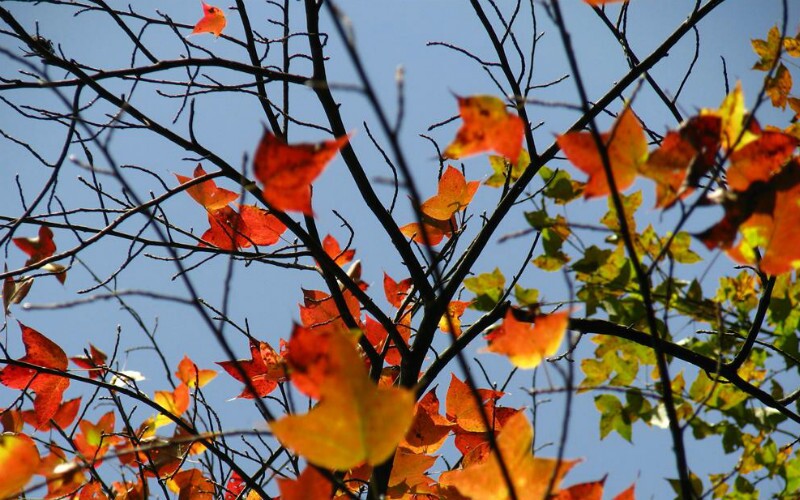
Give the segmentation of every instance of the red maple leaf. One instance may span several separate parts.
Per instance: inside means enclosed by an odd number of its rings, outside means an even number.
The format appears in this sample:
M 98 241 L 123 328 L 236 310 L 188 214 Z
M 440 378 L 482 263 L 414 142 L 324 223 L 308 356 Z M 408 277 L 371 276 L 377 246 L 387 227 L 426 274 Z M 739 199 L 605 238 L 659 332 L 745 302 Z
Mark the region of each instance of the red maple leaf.
M 273 391 L 279 382 L 286 380 L 286 371 L 283 358 L 268 343 L 250 339 L 251 360 L 223 361 L 218 363 L 227 373 L 240 382 L 245 382 L 236 366 L 237 364 L 242 368 L 255 390 L 255 396 L 247 387 L 237 398 L 252 399 L 256 397 L 264 397 Z
M 255 177 L 264 185 L 263 192 L 264 199 L 275 209 L 283 211 L 299 211 L 307 215 L 313 215 L 311 204 L 311 184 L 321 173 L 327 164 L 349 140 L 349 136 L 344 136 L 317 144 L 307 143 L 289 145 L 268 131 L 265 131 L 254 156 L 254 165 Z
M 63 394 L 69 385 L 69 379 L 61 376 L 41 373 L 34 369 L 9 365 L 0 370 L 0 383 L 14 389 L 29 389 L 35 392 L 34 409 L 36 426 L 41 427 L 58 412 L 62 399 Z M 68 364 L 67 356 L 58 345 L 40 333 L 31 328 L 19 323 L 22 333 L 22 338 L 26 351 L 26 355 L 18 360 L 27 363 L 60 371 L 65 371 Z

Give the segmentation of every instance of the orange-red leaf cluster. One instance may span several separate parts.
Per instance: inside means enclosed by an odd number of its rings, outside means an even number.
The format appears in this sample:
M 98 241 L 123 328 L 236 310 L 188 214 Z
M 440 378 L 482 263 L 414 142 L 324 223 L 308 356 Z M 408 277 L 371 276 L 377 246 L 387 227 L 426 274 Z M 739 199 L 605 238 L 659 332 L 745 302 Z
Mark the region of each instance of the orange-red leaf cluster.
M 191 34 L 210 33 L 214 34 L 218 38 L 226 25 L 226 18 L 223 10 L 217 7 L 202 2 L 203 16 L 195 25 Z
M 458 97 L 459 111 L 464 125 L 458 130 L 455 140 L 444 150 L 443 159 L 458 159 L 488 151 L 494 151 L 505 157 L 514 165 L 518 160 L 522 149 L 522 140 L 524 133 L 524 124 L 518 115 L 508 112 L 506 105 L 502 100 L 492 96 L 482 95 L 467 97 Z

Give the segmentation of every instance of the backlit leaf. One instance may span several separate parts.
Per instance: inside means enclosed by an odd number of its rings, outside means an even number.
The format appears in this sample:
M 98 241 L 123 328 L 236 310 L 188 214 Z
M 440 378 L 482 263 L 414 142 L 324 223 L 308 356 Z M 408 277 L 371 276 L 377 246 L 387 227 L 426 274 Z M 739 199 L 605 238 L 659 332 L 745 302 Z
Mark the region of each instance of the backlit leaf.
M 609 163 L 618 191 L 623 191 L 632 185 L 639 167 L 647 160 L 648 152 L 646 139 L 641 124 L 627 105 L 618 118 L 610 131 L 600 134 L 600 138 L 606 149 Z M 611 194 L 602 159 L 592 134 L 585 131 L 574 131 L 557 137 L 558 144 L 570 162 L 589 176 L 584 193 L 585 198 Z
M 401 445 L 403 447 L 417 453 L 433 453 L 441 447 L 455 425 L 440 414 L 440 404 L 436 395 L 435 390 L 431 390 L 416 403 L 413 422 Z
M 395 387 L 378 387 L 370 380 L 367 370 L 352 341 L 342 335 L 331 335 L 329 342 L 331 369 L 320 390 L 321 402 L 307 414 L 287 416 L 272 423 L 270 428 L 281 443 L 299 454 L 315 465 L 336 470 L 347 470 L 365 462 L 372 465 L 380 464 L 392 455 L 397 445 L 403 438 L 412 422 L 414 405 L 413 392 Z
M 282 478 L 278 478 L 278 484 L 281 500 L 331 499 L 334 492 L 332 482 L 320 473 L 316 467 L 308 465 L 300 474 L 296 479 Z
M 25 434 L 5 434 L 0 434 L 0 498 L 11 498 L 16 496 L 24 487 L 38 469 L 40 464 L 40 457 L 35 442 Z
M 199 369 L 195 363 L 187 356 L 185 356 L 179 363 L 176 375 L 183 383 L 189 387 L 202 387 L 216 377 L 217 373 L 216 371 L 208 369 Z
M 420 208 L 423 213 L 434 219 L 445 221 L 450 219 L 452 215 L 457 212 L 465 209 L 472 199 L 480 184 L 480 181 L 474 181 L 466 182 L 464 176 L 458 169 L 448 166 L 438 183 L 438 193 L 434 196 L 423 203 Z
M 227 361 L 217 362 L 227 373 L 240 382 L 245 382 L 236 366 L 241 367 L 255 390 L 255 395 L 246 387 L 237 398 L 252 399 L 256 397 L 263 397 L 271 393 L 277 386 L 278 382 L 286 380 L 286 369 L 284 360 L 268 343 L 251 339 L 250 343 L 251 359 L 247 360 Z
M 251 243 L 255 245 L 263 246 L 267 246 L 275 244 L 280 240 L 280 236 L 286 231 L 286 226 L 274 215 L 265 210 L 253 205 L 239 205 L 241 221 L 244 223 L 243 234 L 246 238 L 246 243 L 241 243 L 241 247 L 249 247 Z
M 263 185 L 263 196 L 272 208 L 283 211 L 299 211 L 306 215 L 312 215 L 311 198 L 311 184 L 319 175 L 336 154 L 349 140 L 348 135 L 316 144 L 307 143 L 288 145 L 269 131 L 265 131 L 254 156 L 254 168 L 255 176 Z
M 391 278 L 388 274 L 384 273 L 384 278 L 383 282 L 385 295 L 388 302 L 395 308 L 400 308 L 406 297 L 412 285 L 411 278 L 407 278 L 398 282 Z
M 555 459 L 533 457 L 531 453 L 531 445 L 533 437 L 533 430 L 524 412 L 519 412 L 509 420 L 497 438 L 497 446 L 509 473 L 517 497 L 521 500 L 539 500 L 543 498 L 550 484 L 551 477 L 555 476 L 552 493 L 558 493 L 561 481 L 566 474 L 579 460 L 565 460 L 560 462 Z M 504 499 L 511 498 L 495 453 L 491 453 L 483 462 L 476 462 L 462 469 L 442 473 L 439 480 L 442 485 L 456 487 L 461 494 L 471 498 L 492 499 Z
M 76 436 L 74 440 L 77 451 L 87 460 L 95 466 L 100 466 L 103 457 L 111 446 L 115 444 L 121 439 L 114 435 L 115 417 L 115 413 L 111 411 L 104 414 L 95 425 L 90 420 L 82 420 L 79 424 L 80 431 Z
M 516 320 L 510 307 L 502 324 L 486 336 L 488 343 L 487 351 L 508 356 L 512 364 L 520 368 L 527 369 L 536 368 L 544 358 L 555 355 L 562 342 L 567 328 L 569 317 L 569 312 L 558 312 L 546 315 L 540 315 L 536 316 L 533 323 L 524 322 Z
M 518 162 L 522 148 L 522 140 L 524 133 L 524 124 L 518 115 L 508 112 L 506 105 L 502 100 L 492 96 L 480 95 L 468 97 L 458 97 L 460 115 L 463 121 L 462 127 L 458 131 L 455 139 L 445 150 L 442 156 L 446 159 L 458 159 L 487 151 L 494 151 L 503 156 L 513 163 Z
M 54 416 L 60 407 L 63 394 L 69 385 L 69 379 L 60 376 L 40 373 L 33 369 L 10 365 L 6 365 L 0 372 L 0 383 L 14 389 L 30 389 L 36 393 L 34 401 L 35 422 L 37 427 L 42 426 Z M 22 339 L 27 353 L 20 361 L 60 371 L 66 370 L 68 362 L 64 351 L 56 344 L 40 333 L 24 325 L 19 323 L 22 333 Z
M 215 180 L 207 180 L 186 189 L 186 193 L 190 195 L 193 199 L 210 211 L 221 209 L 238 198 L 238 193 L 225 189 L 217 187 Z M 193 177 L 196 178 L 206 175 L 205 171 L 199 163 L 193 172 Z M 182 185 L 193 179 L 178 174 L 174 174 Z
M 24 421 L 39 431 L 47 431 L 54 427 L 53 423 L 61 429 L 65 429 L 72 424 L 80 408 L 81 398 L 79 397 L 64 402 L 60 404 L 58 409 L 54 415 L 47 421 L 43 423 L 37 421 L 35 411 L 27 410 L 20 413 Z
M 206 4 L 207 3 L 201 1 L 204 15 L 195 25 L 191 34 L 212 33 L 218 38 L 226 25 L 226 18 L 224 12 L 220 8 Z
M 13 238 L 13 242 L 24 252 L 29 256 L 25 266 L 29 266 L 53 255 L 56 250 L 56 246 L 53 240 L 53 234 L 49 227 L 45 226 L 40 226 L 37 237 L 19 238 Z
M 326 253 L 335 263 L 341 267 L 345 266 L 347 263 L 351 262 L 355 254 L 355 249 L 350 248 L 350 249 L 343 251 L 338 242 L 332 235 L 326 235 L 322 242 L 323 249 Z

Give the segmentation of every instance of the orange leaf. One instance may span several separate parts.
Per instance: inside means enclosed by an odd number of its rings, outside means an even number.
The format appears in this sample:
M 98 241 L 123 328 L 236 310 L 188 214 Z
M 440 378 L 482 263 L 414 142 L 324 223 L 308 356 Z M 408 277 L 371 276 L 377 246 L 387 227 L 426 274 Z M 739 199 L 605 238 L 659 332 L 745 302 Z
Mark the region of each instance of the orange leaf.
M 616 496 L 615 496 L 613 500 L 635 500 L 635 484 L 632 484 L 631 486 Z
M 247 360 L 227 361 L 217 362 L 227 373 L 240 382 L 245 382 L 236 367 L 237 364 L 242 368 L 256 391 L 255 397 L 265 397 L 276 388 L 278 383 L 286 380 L 286 370 L 283 358 L 267 343 L 251 339 L 250 343 L 251 359 Z M 245 388 L 238 398 L 253 399 L 254 395 L 249 389 Z
M 13 238 L 13 242 L 24 252 L 29 256 L 26 266 L 31 265 L 53 255 L 56 250 L 56 246 L 53 240 L 53 234 L 49 227 L 41 226 L 38 231 L 38 237 L 20 238 Z
M 536 316 L 533 324 L 516 320 L 512 311 L 509 307 L 502 325 L 486 336 L 488 342 L 487 351 L 507 356 L 512 364 L 520 368 L 527 369 L 534 368 L 540 364 L 543 359 L 556 353 L 565 335 L 569 318 L 569 312 L 560 312 Z
M 555 495 L 548 500 L 602 500 L 604 489 L 605 478 L 600 480 L 576 484 L 560 491 Z
M 168 412 L 174 416 L 179 417 L 188 410 L 189 404 L 189 392 L 187 384 L 181 383 L 172 391 L 156 391 L 153 400 Z M 156 417 L 154 425 L 157 428 L 174 423 L 174 421 L 165 414 L 161 413 Z
M 214 483 L 204 476 L 201 470 L 197 469 L 187 469 L 176 473 L 167 483 L 171 490 L 178 493 L 178 500 L 212 500 L 215 496 L 215 488 Z
M 410 495 L 425 494 L 434 482 L 425 472 L 432 467 L 438 457 L 418 453 L 399 447 L 396 452 L 388 484 L 389 489 L 387 493 L 389 498 L 414 498 Z
M 755 181 L 768 181 L 776 172 L 780 170 L 792 154 L 800 141 L 792 136 L 781 132 L 765 131 L 762 135 L 734 151 L 730 156 L 730 165 L 726 174 L 727 182 L 730 189 L 737 191 L 744 191 Z
M 457 337 L 461 335 L 461 323 L 460 319 L 466 309 L 471 303 L 470 301 L 451 301 L 448 305 L 447 312 L 440 320 L 438 326 L 444 333 L 453 333 Z M 450 328 L 451 324 L 453 328 L 452 332 Z
M 306 215 L 312 215 L 311 198 L 311 184 L 321 173 L 327 164 L 349 140 L 349 136 L 344 136 L 317 144 L 306 143 L 293 145 L 288 145 L 268 131 L 265 131 L 254 156 L 255 177 L 264 185 L 263 196 L 273 209 L 284 211 L 299 211 Z
M 100 465 L 102 461 L 102 457 L 106 454 L 110 446 L 117 443 L 119 438 L 114 435 L 115 415 L 112 410 L 101 417 L 95 425 L 87 420 L 81 420 L 79 427 L 81 431 L 74 439 L 74 443 L 78 452 L 90 463 L 96 467 Z
M 315 290 L 303 290 L 304 300 L 304 305 L 300 307 L 300 316 L 303 326 L 314 330 L 318 333 L 323 332 L 332 332 L 347 335 L 350 331 L 342 318 L 333 297 L 321 291 Z M 344 291 L 342 294 L 350 314 L 358 323 L 360 318 L 360 304 L 350 291 Z
M 217 187 L 216 183 L 212 180 L 207 180 L 186 189 L 186 193 L 190 195 L 193 199 L 210 211 L 217 210 L 225 207 L 238 198 L 238 193 L 225 189 Z M 205 171 L 199 163 L 193 172 L 193 177 L 196 178 L 206 175 Z M 182 185 L 188 182 L 192 179 L 175 173 L 176 178 Z
M 397 282 L 384 272 L 384 278 L 383 282 L 385 295 L 390 305 L 399 309 L 406 297 L 412 285 L 411 277 L 398 282 Z
M 331 499 L 334 491 L 332 483 L 314 467 L 309 465 L 300 474 L 296 479 L 278 478 L 278 484 L 281 500 Z
M 454 215 L 450 220 L 442 221 L 431 218 L 423 214 L 423 222 L 421 226 L 419 223 L 410 223 L 399 228 L 401 233 L 418 243 L 425 243 L 423 236 L 423 229 L 427 234 L 429 243 L 433 246 L 438 245 L 444 237 L 450 237 L 459 228 Z
M 517 498 L 524 499 L 542 499 L 547 491 L 551 477 L 555 474 L 553 494 L 558 492 L 560 483 L 564 476 L 579 460 L 560 461 L 553 459 L 534 457 L 530 452 L 533 435 L 533 430 L 524 412 L 519 412 L 510 419 L 497 438 L 497 446 L 510 475 Z M 511 497 L 495 454 L 493 452 L 485 461 L 472 463 L 463 469 L 441 473 L 440 482 L 443 486 L 454 486 L 462 494 L 471 498 L 490 498 L 499 500 Z
M 39 431 L 48 431 L 54 427 L 50 422 L 54 422 L 59 428 L 64 429 L 70 425 L 75 419 L 80 408 L 81 398 L 78 397 L 61 404 L 55 414 L 47 421 L 43 423 L 37 422 L 37 418 L 35 412 L 30 410 L 26 410 L 21 413 L 24 422 L 32 426 Z
M 481 401 L 481 408 L 476 404 L 474 396 L 468 385 L 457 378 L 455 374 L 451 374 L 451 381 L 446 396 L 446 413 L 448 420 L 457 424 L 460 429 L 471 432 L 486 432 L 486 427 L 481 416 L 481 411 L 485 412 L 490 423 L 495 421 L 496 401 L 505 394 L 499 391 L 484 389 L 476 389 Z
M 197 366 L 188 356 L 185 356 L 179 363 L 176 375 L 181 381 L 189 387 L 202 387 L 216 377 L 217 372 L 213 370 L 207 369 L 200 370 Z
M 307 328 L 299 325 L 295 325 L 287 346 L 286 358 L 290 371 L 290 375 L 292 382 L 299 391 L 312 398 L 319 399 L 321 394 L 321 385 L 328 375 L 330 367 L 329 338 L 333 335 L 346 335 L 346 333 L 339 333 L 323 330 L 319 331 Z
M 11 498 L 16 496 L 24 487 L 30 479 L 38 470 L 40 463 L 40 457 L 35 442 L 25 434 L 0 434 L 0 498 Z
M 226 25 L 226 18 L 224 12 L 220 8 L 209 5 L 201 1 L 204 14 L 202 18 L 195 25 L 191 34 L 212 33 L 218 38 Z
M 249 247 L 250 243 L 261 246 L 267 246 L 275 244 L 280 240 L 280 236 L 285 232 L 286 226 L 274 215 L 258 207 L 251 205 L 240 205 L 240 217 L 245 227 L 244 234 L 248 243 L 241 246 L 245 247 Z
M 618 191 L 622 192 L 633 184 L 638 168 L 647 160 L 648 152 L 647 142 L 641 124 L 627 105 L 618 118 L 610 131 L 600 134 L 601 141 L 605 145 L 610 166 Z M 570 162 L 589 176 L 584 193 L 585 198 L 611 194 L 602 159 L 593 135 L 585 131 L 575 131 L 557 137 L 558 144 Z
M 329 234 L 323 239 L 322 245 L 325 252 L 335 263 L 341 267 L 352 261 L 355 253 L 355 249 L 349 249 L 343 252 L 338 242 L 334 237 Z
M 423 213 L 434 219 L 445 221 L 458 211 L 464 210 L 471 201 L 475 193 L 480 185 L 480 181 L 471 181 L 467 183 L 463 175 L 458 169 L 448 166 L 438 183 L 438 193 L 434 196 L 423 203 L 420 208 Z
M 757 264 L 763 272 L 772 275 L 777 275 L 788 272 L 800 266 L 800 242 L 798 242 L 796 228 L 800 226 L 800 212 L 797 201 L 800 197 L 800 159 L 794 158 L 779 173 L 774 175 L 767 181 L 754 182 L 747 187 L 746 191 L 736 192 L 723 201 L 725 215 L 721 221 L 697 236 L 709 249 L 720 248 L 727 250 L 728 255 L 737 262 L 749 264 Z M 737 232 L 741 232 L 742 238 L 738 245 L 733 247 Z M 761 175 L 749 171 L 750 176 Z
M 455 425 L 440 414 L 440 404 L 434 389 L 425 394 L 416 405 L 414 419 L 410 428 L 401 446 L 417 453 L 432 453 L 440 448 Z
M 9 365 L 0 370 L 0 383 L 14 389 L 29 389 L 35 392 L 34 407 L 36 427 L 42 426 L 54 416 L 59 408 L 63 394 L 69 385 L 69 379 L 61 376 L 37 373 L 37 370 Z M 64 351 L 56 344 L 40 333 L 20 323 L 22 338 L 27 353 L 20 361 L 60 371 L 66 370 L 68 362 Z
M 505 104 L 502 100 L 492 96 L 481 95 L 468 97 L 458 97 L 459 111 L 464 125 L 458 130 L 455 140 L 444 150 L 443 159 L 458 159 L 483 152 L 492 150 L 509 159 L 512 163 L 516 163 L 521 153 L 524 130 L 524 125 L 519 116 L 508 112 Z
M 273 422 L 271 428 L 276 438 L 285 446 L 293 450 L 315 465 L 336 470 L 348 470 L 364 462 L 373 465 L 380 464 L 392 455 L 397 445 L 403 438 L 412 422 L 414 405 L 413 391 L 394 387 L 378 387 L 370 380 L 368 372 L 352 341 L 341 335 L 331 335 L 329 341 L 329 360 L 334 365 L 320 388 L 321 402 L 306 415 L 292 415 Z

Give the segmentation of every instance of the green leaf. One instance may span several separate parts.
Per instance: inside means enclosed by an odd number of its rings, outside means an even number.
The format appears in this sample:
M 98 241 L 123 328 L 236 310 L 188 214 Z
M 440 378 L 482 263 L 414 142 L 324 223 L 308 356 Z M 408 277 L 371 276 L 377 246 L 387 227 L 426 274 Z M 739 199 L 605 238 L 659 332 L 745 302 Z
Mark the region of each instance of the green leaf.
M 554 200 L 556 204 L 565 204 L 581 196 L 585 187 L 585 183 L 572 180 L 570 174 L 564 170 L 560 170 L 553 171 L 547 167 L 543 167 L 539 170 L 539 174 L 547 185 L 543 192 L 544 196 Z
M 465 279 L 464 284 L 466 289 L 474 293 L 476 296 L 470 306 L 471 308 L 483 311 L 488 311 L 494 308 L 504 293 L 505 287 L 505 278 L 502 272 L 497 268 L 489 273 L 484 273 L 477 276 Z
M 614 396 L 609 394 L 606 394 L 595 397 L 595 405 L 601 414 L 600 425 L 600 436 L 603 440 L 612 430 L 616 432 L 627 441 L 631 442 L 632 436 L 632 431 L 631 424 L 623 409 L 621 402 Z
M 483 184 L 492 187 L 503 187 L 506 183 L 509 173 L 510 174 L 509 184 L 513 184 L 522 174 L 530 164 L 530 154 L 523 148 L 518 159 L 518 163 L 511 168 L 510 162 L 503 156 L 493 155 L 489 156 L 490 165 L 494 172 Z
M 532 288 L 524 288 L 520 285 L 516 284 L 514 288 L 514 295 L 517 302 L 520 307 L 526 307 L 538 304 L 539 300 L 539 290 Z

